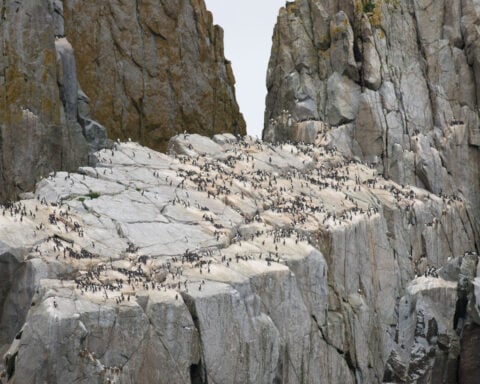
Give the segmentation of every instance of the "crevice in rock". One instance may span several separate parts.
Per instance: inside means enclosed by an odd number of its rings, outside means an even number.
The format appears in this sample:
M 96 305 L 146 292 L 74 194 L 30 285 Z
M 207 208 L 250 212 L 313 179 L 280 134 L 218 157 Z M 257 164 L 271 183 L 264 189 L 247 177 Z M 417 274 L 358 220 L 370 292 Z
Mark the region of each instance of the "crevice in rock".
M 463 327 L 463 323 L 465 319 L 467 311 L 468 299 L 465 295 L 466 294 L 462 293 L 459 289 L 459 297 L 456 303 L 455 313 L 454 318 L 454 327 L 458 332 Z
M 0 256 L 0 314 L 2 314 L 6 311 L 4 307 L 13 285 L 16 277 L 22 274 L 25 268 L 25 264 L 19 262 L 11 253 L 5 253 Z M 13 334 L 5 334 L 2 332 L 0 339 L 0 343 L 9 342 Z M 0 318 L 0 326 L 1 324 L 1 316 Z M 23 324 L 23 318 L 21 322 Z
M 154 29 L 149 25 L 147 23 L 146 27 L 147 25 L 148 30 L 153 36 L 158 37 L 163 40 L 166 41 L 167 41 L 167 39 L 163 34 L 158 31 Z
M 6 16 L 6 1 L 8 0 L 3 0 L 2 3 L 1 15 L 1 19 L 2 21 L 6 21 L 7 17 Z
M 421 56 L 421 64 L 422 76 L 425 81 L 427 90 L 428 91 L 429 105 L 431 107 L 432 117 L 432 123 L 431 127 L 433 128 L 433 125 L 438 124 L 438 126 L 440 122 L 435 122 L 436 111 L 435 92 L 432 83 L 429 73 L 430 71 L 430 67 L 428 64 L 428 55 L 426 51 L 427 47 L 423 45 L 421 40 L 418 15 L 414 5 L 413 10 L 414 14 L 413 19 L 415 23 L 415 29 L 416 37 L 417 41 L 418 51 Z M 426 188 L 432 192 L 433 192 L 432 188 Z
M 457 362 L 457 377 L 459 383 L 474 383 L 478 382 L 480 371 L 480 366 L 478 363 L 478 354 L 480 342 L 480 328 L 476 323 L 471 323 L 465 327 L 461 341 L 460 356 Z
M 190 374 L 191 384 L 208 384 L 208 379 L 206 371 L 206 368 L 203 363 L 204 357 L 204 341 L 202 337 L 201 329 L 199 323 L 199 319 L 196 310 L 194 299 L 185 292 L 180 292 L 186 307 L 192 318 L 195 327 L 198 333 L 198 337 L 200 346 L 200 359 L 198 363 L 190 365 Z
M 448 232 L 442 223 L 440 221 L 440 227 L 444 235 L 444 239 L 446 240 L 450 253 L 452 257 L 455 257 L 454 250 L 451 243 Z M 468 233 L 467 231 L 464 232 Z M 460 217 L 461 219 L 461 214 Z M 438 262 L 437 263 L 438 265 Z
M 18 355 L 18 350 L 15 354 L 11 355 L 7 355 L 5 358 L 5 368 L 8 381 L 9 380 L 12 378 L 15 372 L 15 365 L 16 359 Z
M 141 68 L 142 74 L 142 95 L 140 98 L 138 103 L 132 99 L 132 102 L 135 109 L 137 109 L 139 122 L 138 131 L 138 137 L 140 142 L 144 142 L 144 133 L 143 104 L 145 99 L 146 93 L 146 59 L 145 46 L 144 33 L 141 22 L 140 15 L 140 6 L 139 2 L 142 0 L 135 0 L 135 16 L 138 28 L 138 32 L 141 44 L 142 56 L 142 64 Z
M 204 368 L 202 364 L 202 360 L 201 360 L 196 364 L 192 364 L 190 367 L 190 378 L 191 384 L 208 384 L 206 380 L 204 380 L 203 376 Z
M 311 317 L 316 325 L 320 333 L 322 338 L 328 346 L 329 346 L 336 350 L 336 351 L 343 359 L 345 356 L 345 352 L 337 347 L 331 344 L 330 342 L 324 333 L 324 331 L 322 327 L 319 324 L 315 315 L 312 314 Z
M 480 228 L 477 220 L 472 220 L 469 207 L 468 205 L 466 210 L 465 208 L 465 211 L 467 218 L 469 222 L 469 225 L 472 229 L 474 233 L 474 239 L 479 239 L 480 237 Z M 477 253 L 480 252 L 480 244 L 476 241 L 475 240 L 475 245 Z M 463 219 L 461 215 L 460 216 L 463 224 Z M 464 227 L 467 228 L 467 227 L 464 223 Z

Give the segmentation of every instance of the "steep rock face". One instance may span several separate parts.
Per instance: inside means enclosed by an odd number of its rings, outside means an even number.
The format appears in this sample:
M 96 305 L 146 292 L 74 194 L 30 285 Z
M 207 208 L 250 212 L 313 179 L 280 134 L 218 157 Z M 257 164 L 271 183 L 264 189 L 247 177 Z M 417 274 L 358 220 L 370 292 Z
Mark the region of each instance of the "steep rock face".
M 172 2 L 163 0 L 145 1 L 118 1 L 100 2 L 92 0 L 64 0 L 65 28 L 76 53 L 80 84 L 91 99 L 91 112 L 95 118 L 105 124 L 111 138 L 132 139 L 158 150 L 165 150 L 169 139 L 174 135 L 186 131 L 210 135 L 223 132 L 245 134 L 245 123 L 235 100 L 234 77 L 230 63 L 225 59 L 223 49 L 223 30 L 218 26 L 213 26 L 211 13 L 207 11 L 203 0 L 184 0 Z
M 459 340 L 457 331 L 469 329 L 473 342 L 476 328 L 480 323 L 478 301 L 477 242 L 464 200 L 453 196 L 438 197 L 425 190 L 383 179 L 374 168 L 349 160 L 318 137 L 314 145 L 269 145 L 247 138 L 240 140 L 232 135 L 216 135 L 213 140 L 196 135 L 180 135 L 171 140 L 169 157 L 133 143 L 123 143 L 97 153 L 98 166 L 81 168 L 78 173 L 54 173 L 36 185 L 36 198 L 1 207 L 0 226 L 1 252 L 8 256 L 2 277 L 0 329 L 6 379 L 12 383 L 74 382 L 101 383 L 157 382 L 162 383 L 360 383 L 403 382 L 436 383 L 456 370 L 460 355 L 461 374 L 474 380 L 475 359 L 470 358 L 477 345 Z
M 306 120 L 321 121 L 333 128 L 333 146 L 345 149 L 344 153 L 371 163 L 384 175 L 402 184 L 416 185 L 436 193 L 460 193 L 466 197 L 476 216 L 480 215 L 480 156 L 479 152 L 480 138 L 478 103 L 480 73 L 477 25 L 480 17 L 477 1 L 413 1 L 409 0 L 387 1 L 299 0 L 287 4 L 280 12 L 274 33 L 272 52 L 267 75 L 268 94 L 266 103 L 264 139 L 271 141 L 296 140 L 299 122 Z
M 404 185 L 415 185 L 426 189 L 439 196 L 451 193 L 465 197 L 467 203 L 466 218 L 472 219 L 473 237 L 479 239 L 480 191 L 480 174 L 478 81 L 480 77 L 477 24 L 480 16 L 477 1 L 389 1 L 297 0 L 281 9 L 274 33 L 272 52 L 267 75 L 268 94 L 266 104 L 264 139 L 273 142 L 293 140 L 314 143 L 318 137 L 349 158 L 363 161 L 373 166 L 385 177 Z M 392 348 L 383 371 L 383 381 L 398 383 L 474 383 L 478 381 L 479 361 L 474 356 L 478 351 L 475 341 L 480 330 L 471 273 L 473 267 L 467 260 L 453 259 L 446 268 L 452 272 L 446 279 L 455 283 L 450 286 L 430 284 L 419 291 L 406 285 L 398 292 L 395 311 L 396 317 Z M 445 236 L 437 248 L 450 247 L 452 238 Z M 422 242 L 422 250 L 430 241 L 426 237 Z M 404 234 L 392 237 L 403 242 Z M 366 382 L 378 382 L 378 378 L 371 378 Z
M 44 176 L 54 169 L 73 169 L 87 162 L 88 144 L 83 133 L 83 126 L 77 116 L 77 86 L 75 62 L 72 49 L 67 40 L 57 38 L 63 35 L 62 9 L 60 1 L 43 0 L 15 2 L 4 0 L 1 10 L 0 41 L 0 178 L 2 185 L 0 189 L 0 199 L 14 198 L 19 192 L 31 190 L 39 176 Z M 91 147 L 94 152 L 99 149 L 100 145 Z

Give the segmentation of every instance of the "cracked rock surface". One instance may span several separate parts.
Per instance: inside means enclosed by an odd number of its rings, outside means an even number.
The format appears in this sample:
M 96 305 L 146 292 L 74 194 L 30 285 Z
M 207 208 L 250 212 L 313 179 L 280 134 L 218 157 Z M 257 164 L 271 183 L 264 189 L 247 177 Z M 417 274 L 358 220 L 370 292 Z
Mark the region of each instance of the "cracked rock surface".
M 298 0 L 289 2 L 280 11 L 273 37 L 273 43 L 267 77 L 267 96 L 263 138 L 271 142 L 300 141 L 312 143 L 324 124 L 332 127 L 332 144 L 348 157 L 360 159 L 374 165 L 383 176 L 402 184 L 416 185 L 437 194 L 462 194 L 477 217 L 480 213 L 480 150 L 479 107 L 480 81 L 478 24 L 480 17 L 477 0 L 378 0 L 374 1 L 316 0 Z
M 73 48 L 65 36 L 62 3 L 58 0 L 33 0 L 31 1 L 3 1 L 1 5 L 0 44 L 0 179 L 2 183 L 0 190 L 0 201 L 15 198 L 21 193 L 32 189 L 40 176 L 44 176 L 54 169 L 75 170 L 79 165 L 87 163 L 89 154 L 107 146 L 105 129 L 91 118 L 90 114 L 85 109 L 89 100 L 79 87 L 77 80 L 77 72 Z
M 165 150 L 171 137 L 186 130 L 211 136 L 218 132 L 246 133 L 244 120 L 236 101 L 234 87 L 235 81 L 230 63 L 224 56 L 222 28 L 213 25 L 213 18 L 202 0 L 152 1 L 3 0 L 0 4 L 0 146 L 0 202 L 18 198 L 19 194 L 33 189 L 36 182 L 54 170 L 73 171 L 80 165 L 88 164 L 89 154 L 108 146 L 107 131 L 110 138 L 131 138 L 157 150 Z
M 3 355 L 3 381 L 13 383 L 348 383 L 456 383 L 457 366 L 466 383 L 474 383 L 476 340 L 479 321 L 477 256 L 478 242 L 466 202 L 460 197 L 444 194 L 438 196 L 424 189 L 384 179 L 374 167 L 348 159 L 319 137 L 314 145 L 274 145 L 227 134 L 208 139 L 197 135 L 180 135 L 171 139 L 169 156 L 131 142 L 115 144 L 114 148 L 96 152 L 97 167 L 82 167 L 75 173 L 56 172 L 40 181 L 30 198 L 0 207 L 0 348 Z M 470 339 L 462 339 L 462 332 L 472 335 Z
M 223 28 L 213 24 L 212 14 L 207 10 L 203 0 L 171 0 L 130 1 L 64 0 L 65 30 L 75 50 L 79 75 L 79 82 L 90 98 L 90 111 L 95 118 L 105 124 L 110 138 L 126 140 L 130 138 L 154 149 L 164 151 L 171 137 L 186 130 L 208 136 L 223 132 L 245 135 L 246 131 L 244 120 L 237 103 L 234 88 L 235 80 L 230 62 L 224 57 Z

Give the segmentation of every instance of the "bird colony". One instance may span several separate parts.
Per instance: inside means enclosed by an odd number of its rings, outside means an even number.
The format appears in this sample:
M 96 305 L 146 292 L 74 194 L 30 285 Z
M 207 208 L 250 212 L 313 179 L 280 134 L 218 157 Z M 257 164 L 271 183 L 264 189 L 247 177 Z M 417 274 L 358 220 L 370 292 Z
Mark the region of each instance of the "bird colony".
M 347 159 L 336 150 L 327 131 L 318 134 L 315 144 L 268 144 L 247 136 L 217 135 L 212 139 L 184 133 L 171 139 L 168 156 L 131 142 L 117 143 L 96 153 L 97 166 L 80 168 L 76 173 L 55 172 L 45 176 L 21 201 L 0 206 L 0 254 L 12 255 L 0 298 L 3 306 L 1 340 L 4 355 L 3 378 L 15 383 L 65 382 L 94 383 L 166 382 L 269 383 L 281 378 L 286 383 L 357 382 L 359 375 L 368 383 L 378 382 L 398 365 L 405 367 L 405 377 L 420 376 L 433 367 L 428 363 L 439 351 L 432 334 L 454 340 L 458 272 L 468 258 L 475 266 L 476 258 L 472 224 L 461 196 L 436 196 L 424 190 L 384 179 L 374 169 L 356 159 Z M 438 314 L 435 308 L 419 317 L 416 308 L 423 299 L 446 304 Z M 424 317 L 436 318 L 436 330 Z

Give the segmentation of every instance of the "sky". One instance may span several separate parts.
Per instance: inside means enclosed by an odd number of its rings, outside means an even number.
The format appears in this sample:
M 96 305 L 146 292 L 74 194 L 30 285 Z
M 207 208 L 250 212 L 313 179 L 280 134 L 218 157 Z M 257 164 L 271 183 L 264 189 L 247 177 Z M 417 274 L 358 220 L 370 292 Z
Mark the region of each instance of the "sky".
M 232 62 L 233 69 L 236 80 L 236 94 L 238 103 L 246 121 L 248 134 L 261 138 L 262 134 L 266 92 L 266 74 L 271 48 L 273 31 L 280 7 L 285 6 L 285 0 L 243 0 L 239 1 L 223 0 L 205 0 L 208 9 L 212 12 L 215 24 L 220 25 L 224 30 L 224 37 L 225 57 Z

